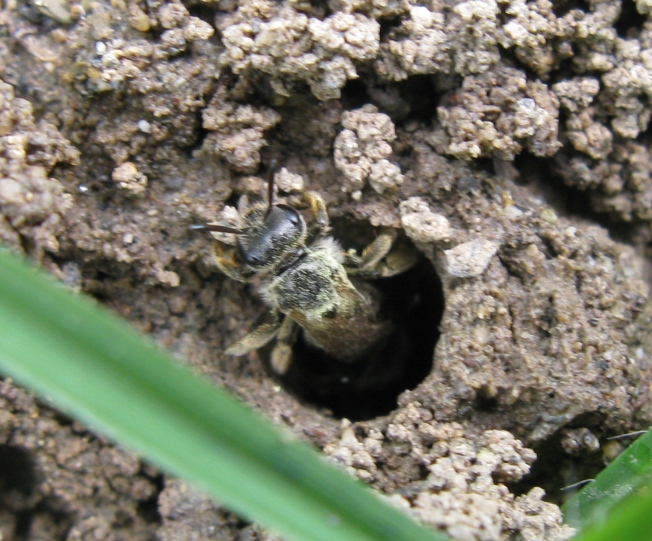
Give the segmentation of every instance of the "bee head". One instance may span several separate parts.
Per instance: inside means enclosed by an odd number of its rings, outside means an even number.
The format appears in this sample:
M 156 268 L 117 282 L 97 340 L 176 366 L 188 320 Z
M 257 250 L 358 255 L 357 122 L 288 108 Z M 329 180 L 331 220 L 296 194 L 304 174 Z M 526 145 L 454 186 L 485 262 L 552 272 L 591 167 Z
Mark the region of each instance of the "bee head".
M 307 235 L 307 227 L 303 218 L 295 208 L 285 204 L 273 204 L 274 186 L 272 179 L 268 186 L 268 202 L 254 205 L 245 212 L 241 219 L 244 227 L 236 228 L 214 224 L 194 225 L 190 229 L 237 234 L 237 252 L 239 260 L 252 271 L 256 272 L 273 269 L 294 256 L 298 255 L 300 249 L 304 243 Z
M 287 256 L 292 256 L 305 240 L 307 228 L 304 220 L 297 210 L 290 206 L 283 204 L 276 204 L 265 208 L 256 206 L 252 207 L 244 216 L 243 221 L 247 226 L 238 237 L 238 255 L 243 262 L 253 270 L 259 271 L 273 268 L 285 260 Z

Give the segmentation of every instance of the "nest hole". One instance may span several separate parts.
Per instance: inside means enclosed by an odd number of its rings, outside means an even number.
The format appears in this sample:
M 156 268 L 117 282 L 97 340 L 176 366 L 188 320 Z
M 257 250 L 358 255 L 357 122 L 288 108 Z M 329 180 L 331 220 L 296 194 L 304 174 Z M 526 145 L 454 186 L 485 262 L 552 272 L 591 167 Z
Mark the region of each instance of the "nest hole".
M 36 486 L 36 478 L 33 461 L 28 451 L 21 447 L 9 445 L 0 445 L 0 508 L 5 508 L 12 511 L 15 515 L 14 531 L 12 532 L 13 538 L 18 540 L 27 539 L 30 531 L 32 516 L 32 511 L 30 503 Z
M 31 494 L 35 487 L 36 479 L 33 463 L 28 451 L 21 447 L 9 445 L 0 445 L 0 496 L 4 496 L 10 493 L 17 492 L 25 496 Z
M 404 391 L 415 388 L 432 370 L 434 348 L 439 337 L 439 326 L 444 306 L 443 292 L 441 282 L 433 266 L 424 256 L 420 255 L 418 263 L 408 271 L 393 277 L 368 281 L 382 293 L 382 313 L 393 322 L 394 330 L 380 345 L 353 363 L 343 363 L 329 356 L 325 352 L 309 345 L 301 336 L 293 348 L 294 360 L 288 372 L 280 378 L 284 387 L 301 400 L 330 411 L 334 417 L 360 421 L 387 414 L 397 407 L 397 397 Z M 334 223 L 333 235 L 346 248 L 361 249 L 374 238 L 370 227 L 345 221 Z M 409 242 L 406 238 L 400 242 Z

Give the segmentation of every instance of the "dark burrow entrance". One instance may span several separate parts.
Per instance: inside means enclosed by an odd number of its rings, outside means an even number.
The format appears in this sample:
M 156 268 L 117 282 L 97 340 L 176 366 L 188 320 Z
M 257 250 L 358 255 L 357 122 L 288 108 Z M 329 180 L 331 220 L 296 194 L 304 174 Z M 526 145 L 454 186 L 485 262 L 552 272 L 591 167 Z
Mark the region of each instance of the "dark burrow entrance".
M 39 475 L 35 469 L 35 464 L 32 454 L 23 447 L 4 444 L 0 446 L 0 518 L 7 529 L 5 533 L 9 532 L 9 539 L 16 541 L 26 541 L 34 537 L 32 530 L 34 522 L 38 521 L 38 527 L 49 528 L 50 539 L 64 539 L 70 526 L 70 517 L 62 511 L 55 498 L 51 497 L 44 497 L 37 489 Z M 12 515 L 9 519 L 4 515 Z
M 384 342 L 354 363 L 342 363 L 326 355 L 322 350 L 312 347 L 300 338 L 294 346 L 294 360 L 288 372 L 280 378 L 284 387 L 303 401 L 329 409 L 335 417 L 358 421 L 387 414 L 397 407 L 397 396 L 404 391 L 416 387 L 431 371 L 435 344 L 439 337 L 439 326 L 444 306 L 441 282 L 430 262 L 421 255 L 418 263 L 409 271 L 390 278 L 369 281 L 383 294 L 382 312 L 393 322 L 395 329 Z M 352 230 L 361 235 L 367 241 L 371 239 L 371 231 L 357 225 L 335 222 L 334 235 L 344 247 L 360 249 L 360 238 L 349 239 Z

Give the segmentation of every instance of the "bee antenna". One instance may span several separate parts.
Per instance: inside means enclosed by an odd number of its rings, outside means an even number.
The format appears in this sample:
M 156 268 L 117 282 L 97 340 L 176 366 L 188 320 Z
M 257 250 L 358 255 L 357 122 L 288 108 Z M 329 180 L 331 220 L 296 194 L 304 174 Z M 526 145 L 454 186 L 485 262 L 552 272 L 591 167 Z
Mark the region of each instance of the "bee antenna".
M 197 224 L 189 226 L 189 229 L 194 230 L 204 230 L 214 232 L 228 233 L 235 234 L 244 234 L 244 231 L 240 229 L 214 224 Z
M 268 182 L 268 214 L 271 209 L 273 205 L 274 193 L 274 179 L 273 174 Z
M 270 177 L 268 181 L 268 204 L 267 215 L 270 213 L 273 206 L 274 194 L 274 173 L 276 169 L 277 161 L 275 159 L 270 162 L 269 171 L 271 172 Z

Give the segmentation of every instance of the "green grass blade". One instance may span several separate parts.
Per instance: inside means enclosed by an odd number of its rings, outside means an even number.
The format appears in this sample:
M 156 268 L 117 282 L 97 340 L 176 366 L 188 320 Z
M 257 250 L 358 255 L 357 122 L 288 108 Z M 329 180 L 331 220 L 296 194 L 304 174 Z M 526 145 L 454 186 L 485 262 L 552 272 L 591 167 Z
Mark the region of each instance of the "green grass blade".
M 28 387 L 94 429 L 142 455 L 163 470 L 189 480 L 243 516 L 275 529 L 288 539 L 300 541 L 443 541 L 445 537 L 422 527 L 380 500 L 372 491 L 329 464 L 306 446 L 293 441 L 293 436 L 279 432 L 232 397 L 190 371 L 159 350 L 124 323 L 88 299 L 74 295 L 41 274 L 10 253 L 0 249 L 0 371 Z
M 608 528 L 611 532 L 612 523 L 611 513 L 616 521 L 616 509 L 620 509 L 627 505 L 629 495 L 647 493 L 649 487 L 652 487 L 652 434 L 649 430 L 622 453 L 590 483 L 568 501 L 563 507 L 566 522 L 575 527 L 582 529 Z M 652 539 L 652 531 L 647 530 L 644 537 L 617 536 L 623 539 Z M 641 516 L 640 528 L 647 524 L 652 513 L 648 511 L 648 516 Z M 652 502 L 648 493 L 649 509 L 652 510 Z M 585 539 L 594 539 L 595 532 Z
M 627 497 L 611 512 L 607 521 L 585 526 L 585 530 L 579 535 L 574 537 L 572 541 L 613 541 L 617 540 L 630 541 L 647 541 L 652 540 L 652 493 L 649 486 L 641 487 L 636 492 Z

